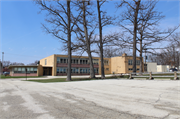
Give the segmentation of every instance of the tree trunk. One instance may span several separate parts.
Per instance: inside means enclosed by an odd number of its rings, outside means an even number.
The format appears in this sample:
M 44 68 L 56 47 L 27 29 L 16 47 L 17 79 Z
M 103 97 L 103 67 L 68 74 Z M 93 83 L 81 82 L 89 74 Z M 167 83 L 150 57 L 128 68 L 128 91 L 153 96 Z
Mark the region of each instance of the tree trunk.
M 100 53 L 101 67 L 101 77 L 102 79 L 105 78 L 104 69 L 104 64 L 103 53 L 103 49 L 102 36 L 102 30 L 101 17 L 101 13 L 100 9 L 99 0 L 97 0 L 97 7 L 98 11 L 99 25 L 99 29 L 100 43 Z
M 136 43 L 137 29 L 137 19 L 138 15 L 139 7 L 141 0 L 138 0 L 138 2 L 136 2 L 136 8 L 134 16 L 134 29 L 133 42 L 133 73 L 136 73 Z
M 83 1 L 83 17 L 84 31 L 87 45 L 87 51 L 89 59 L 90 65 L 90 78 L 95 78 L 95 74 L 94 69 L 93 62 L 91 54 L 90 45 L 90 39 L 88 38 L 88 34 L 86 20 L 86 14 L 85 1 Z
M 142 74 L 143 70 L 143 66 L 142 55 L 142 38 L 140 41 L 140 72 L 138 73 Z
M 68 64 L 67 77 L 66 81 L 71 81 L 71 30 L 70 29 L 71 25 L 70 12 L 70 2 L 71 1 L 67 0 L 67 7 L 68 21 L 68 45 L 67 43 L 68 47 Z
M 141 29 L 140 38 L 140 69 L 139 73 L 142 74 L 143 70 L 143 66 L 142 55 L 142 45 L 143 35 L 143 31 Z
M 173 44 L 173 62 L 174 68 L 176 63 L 175 52 L 175 46 Z
M 179 71 L 179 53 L 177 51 L 177 68 Z

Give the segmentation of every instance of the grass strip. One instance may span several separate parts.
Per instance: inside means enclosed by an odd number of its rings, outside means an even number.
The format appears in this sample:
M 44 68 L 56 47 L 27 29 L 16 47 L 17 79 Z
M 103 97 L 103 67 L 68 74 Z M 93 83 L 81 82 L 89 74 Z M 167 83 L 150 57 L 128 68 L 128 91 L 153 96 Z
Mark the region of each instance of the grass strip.
M 72 82 L 70 81 L 66 81 L 66 78 L 54 78 L 52 79 L 46 79 L 42 80 L 44 79 L 40 80 L 27 80 L 28 81 L 30 81 L 42 83 L 46 83 L 61 82 Z M 98 80 L 104 80 L 98 77 L 96 78 L 72 78 L 72 81 L 83 81 Z M 113 76 L 111 77 L 107 77 L 104 79 L 113 79 L 111 78 L 116 79 L 123 78 L 127 78 L 130 76 Z M 23 80 L 25 81 L 27 81 L 25 80 Z
M 0 79 L 1 77 L 1 79 L 14 78 L 26 78 L 26 76 L 7 76 L 1 75 Z M 40 78 L 44 76 L 42 76 L 27 76 L 27 78 Z
M 174 73 L 169 73 L 171 74 L 152 74 L 152 76 L 170 76 L 168 75 L 174 76 Z M 149 74 L 145 74 L 142 76 L 149 76 Z M 180 75 L 178 72 L 177 75 Z

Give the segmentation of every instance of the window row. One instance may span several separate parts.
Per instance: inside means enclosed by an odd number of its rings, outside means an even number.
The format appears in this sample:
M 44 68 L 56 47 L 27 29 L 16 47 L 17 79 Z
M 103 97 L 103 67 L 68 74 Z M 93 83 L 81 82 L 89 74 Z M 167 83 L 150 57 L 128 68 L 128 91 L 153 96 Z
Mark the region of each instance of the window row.
M 127 70 L 131 71 L 134 69 L 130 68 Z M 138 71 L 139 71 L 139 69 L 135 69 Z
M 104 60 L 104 65 L 109 65 L 109 60 Z
M 71 68 L 71 73 L 90 73 L 90 68 Z M 67 73 L 67 68 L 63 67 L 57 67 L 57 74 L 60 73 Z M 100 72 L 98 70 L 98 68 L 94 68 L 95 73 L 96 73 Z
M 133 65 L 133 60 L 128 59 L 130 60 L 128 60 L 128 65 Z M 136 60 L 136 65 L 140 65 L 140 60 Z
M 72 58 L 71 63 L 74 64 L 89 64 L 89 60 L 87 59 L 82 59 Z M 68 58 L 65 58 L 57 57 L 57 63 L 68 63 Z M 97 59 L 93 59 L 93 64 L 99 64 L 99 60 Z
M 26 73 L 26 69 L 27 69 L 27 73 L 37 73 L 37 68 L 35 67 L 27 67 L 29 68 L 21 67 L 17 67 L 19 68 L 14 68 L 14 73 Z

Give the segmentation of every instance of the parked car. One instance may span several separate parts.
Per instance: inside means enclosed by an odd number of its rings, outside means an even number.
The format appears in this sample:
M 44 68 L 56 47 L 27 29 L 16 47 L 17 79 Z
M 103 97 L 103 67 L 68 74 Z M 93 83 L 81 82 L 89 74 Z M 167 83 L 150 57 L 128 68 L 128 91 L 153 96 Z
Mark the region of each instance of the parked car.
M 7 76 L 11 73 L 8 72 L 4 72 L 3 75 Z
M 171 72 L 178 71 L 178 70 L 174 68 L 170 68 L 169 72 L 170 71 Z

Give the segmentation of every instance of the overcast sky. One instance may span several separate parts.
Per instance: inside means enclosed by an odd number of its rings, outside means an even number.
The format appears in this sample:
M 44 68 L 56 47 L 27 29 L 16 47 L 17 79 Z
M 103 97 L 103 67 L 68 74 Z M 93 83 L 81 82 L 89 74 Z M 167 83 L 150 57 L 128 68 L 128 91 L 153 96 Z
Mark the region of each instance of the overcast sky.
M 1 0 L 0 5 L 1 10 L 0 15 L 1 15 L 0 26 L 0 59 L 2 59 L 2 52 L 4 52 L 4 60 L 6 61 L 17 62 L 21 62 L 25 64 L 31 63 L 35 61 L 35 60 L 39 60 L 45 57 L 49 56 L 53 54 L 64 54 L 66 53 L 61 50 L 60 50 L 62 46 L 60 42 L 52 36 L 43 31 L 41 24 L 42 23 L 44 23 L 45 15 L 43 14 L 38 14 L 40 8 L 31 1 L 25 1 L 5 0 Z M 166 0 L 158 2 L 157 7 L 156 7 L 158 11 L 163 12 L 163 13 L 166 17 L 161 21 L 160 26 L 164 29 L 178 25 L 180 20 L 180 12 L 179 14 L 180 8 L 180 1 L 178 0 Z M 115 7 L 114 3 L 119 1 L 113 1 L 115 2 L 110 2 L 104 5 L 104 9 L 110 14 L 114 14 L 118 15 L 117 9 Z M 118 27 L 114 26 L 110 26 L 103 29 L 103 34 L 118 30 Z

